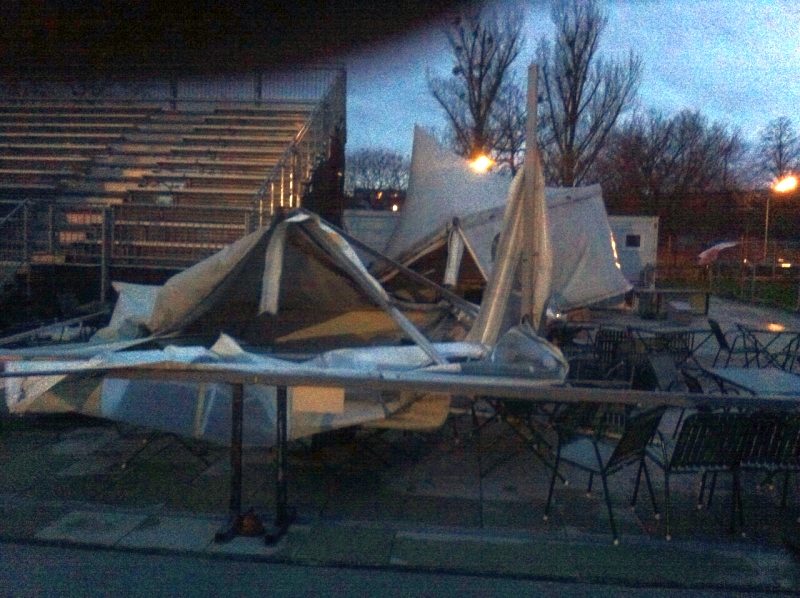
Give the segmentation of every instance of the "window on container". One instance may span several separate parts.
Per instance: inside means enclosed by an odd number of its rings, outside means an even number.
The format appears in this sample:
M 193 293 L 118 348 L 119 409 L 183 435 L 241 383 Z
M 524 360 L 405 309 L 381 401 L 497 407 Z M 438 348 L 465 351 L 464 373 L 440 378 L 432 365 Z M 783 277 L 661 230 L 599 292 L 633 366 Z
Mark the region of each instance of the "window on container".
M 641 239 L 640 235 L 634 235 L 630 234 L 626 235 L 625 246 L 629 248 L 639 248 L 641 244 Z

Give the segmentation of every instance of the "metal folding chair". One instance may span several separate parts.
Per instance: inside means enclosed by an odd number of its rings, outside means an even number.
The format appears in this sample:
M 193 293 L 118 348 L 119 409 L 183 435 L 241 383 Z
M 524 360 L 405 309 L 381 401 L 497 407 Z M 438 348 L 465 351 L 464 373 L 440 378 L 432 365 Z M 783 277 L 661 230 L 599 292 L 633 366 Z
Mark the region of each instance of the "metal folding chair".
M 709 318 L 708 322 L 719 347 L 713 362 L 715 368 L 720 356 L 723 352 L 727 354 L 724 366 L 727 367 L 733 355 L 745 355 L 745 365 L 749 365 L 750 355 L 752 350 L 747 347 L 737 345 L 740 339 L 741 333 L 737 334 L 734 338 L 732 343 L 728 341 L 727 335 L 722 331 L 721 327 L 717 321 Z
M 730 472 L 733 477 L 733 490 L 731 500 L 731 533 L 735 531 L 737 512 L 739 516 L 739 523 L 743 527 L 743 520 L 740 481 L 740 461 L 748 438 L 750 423 L 748 416 L 742 414 L 697 412 L 686 417 L 676 440 L 666 439 L 659 432 L 660 442 L 657 446 L 648 447 L 647 456 L 664 472 L 665 514 L 666 539 L 671 539 L 671 520 L 670 479 L 672 475 L 690 473 L 704 473 L 703 482 L 697 508 L 701 508 L 705 485 L 705 477 L 706 473 Z M 636 503 L 636 490 L 631 503 Z
M 618 533 L 614 517 L 608 485 L 608 477 L 635 462 L 640 466 L 635 494 L 638 490 L 639 476 L 644 473 L 654 510 L 658 512 L 656 501 L 645 459 L 647 446 L 657 430 L 666 407 L 659 407 L 628 418 L 624 431 L 618 441 L 612 442 L 597 430 L 589 436 L 579 435 L 576 426 L 588 417 L 596 422 L 597 406 L 583 405 L 574 409 L 571 417 L 558 420 L 556 428 L 558 438 L 555 467 L 551 479 L 544 516 L 545 520 L 549 519 L 557 470 L 561 463 L 565 462 L 589 473 L 587 493 L 591 492 L 594 475 L 600 475 L 614 543 L 619 544 Z

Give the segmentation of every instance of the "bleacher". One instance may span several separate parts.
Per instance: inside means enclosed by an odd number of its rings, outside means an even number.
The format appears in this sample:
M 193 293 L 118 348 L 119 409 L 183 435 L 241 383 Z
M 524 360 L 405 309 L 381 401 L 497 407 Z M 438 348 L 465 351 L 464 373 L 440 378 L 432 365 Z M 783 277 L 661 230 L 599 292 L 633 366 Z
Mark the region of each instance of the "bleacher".
M 256 96 L 231 99 L 229 90 L 216 99 L 194 81 L 181 87 L 172 81 L 164 98 L 125 99 L 120 97 L 60 98 L 55 94 L 35 99 L 0 96 L 0 262 L 94 265 L 105 259 L 114 267 L 183 269 L 268 221 L 274 209 L 297 207 L 316 168 L 327 159 L 331 137 L 344 127 L 344 78 L 341 70 L 327 69 L 315 93 L 304 92 L 294 99 L 284 88 L 270 100 L 269 81 L 259 77 Z M 240 83 L 235 91 L 252 88 Z

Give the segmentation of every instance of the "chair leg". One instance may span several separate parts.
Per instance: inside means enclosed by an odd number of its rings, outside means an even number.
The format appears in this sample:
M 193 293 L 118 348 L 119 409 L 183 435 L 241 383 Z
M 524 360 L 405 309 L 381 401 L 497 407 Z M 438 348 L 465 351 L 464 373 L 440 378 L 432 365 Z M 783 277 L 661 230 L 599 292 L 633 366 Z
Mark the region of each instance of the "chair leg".
M 673 431 L 672 438 L 675 439 L 680 428 L 683 419 L 685 414 L 685 410 L 683 407 L 680 411 L 679 418 L 677 422 Z
M 789 479 L 789 473 L 788 469 L 784 474 L 784 480 L 782 492 L 781 505 L 781 509 L 785 509 L 787 505 Z
M 664 478 L 665 507 L 665 538 L 667 541 L 671 540 L 670 515 L 671 511 L 670 494 L 670 476 L 668 471 L 665 471 Z
M 642 472 L 644 465 L 644 460 L 640 460 L 639 466 L 631 499 L 630 504 L 631 508 L 635 507 L 638 498 L 638 494 Z
M 553 473 L 551 477 L 546 505 L 545 509 L 545 513 L 543 518 L 546 522 L 549 518 L 551 505 L 554 487 L 560 461 L 560 445 L 557 447 L 555 463 L 553 469 Z
M 614 545 L 618 545 L 619 543 L 618 534 L 614 517 L 607 481 L 607 477 L 604 471 L 600 473 L 606 505 L 607 507 Z
M 590 496 L 592 492 L 594 473 L 590 472 L 588 482 L 586 493 L 587 496 Z
M 647 485 L 654 513 L 655 519 L 659 519 L 660 515 L 657 504 L 651 480 L 647 466 L 643 457 L 641 463 L 645 476 L 645 480 Z
M 701 480 L 701 485 L 696 505 L 696 509 L 699 510 L 703 509 L 704 505 L 704 499 L 706 484 L 707 476 L 708 472 L 704 470 Z
M 708 499 L 706 505 L 707 508 L 710 508 L 712 503 L 714 493 L 717 479 L 717 472 L 712 472 L 711 483 L 709 488 Z
M 738 469 L 734 469 L 732 472 L 733 480 L 732 479 L 731 514 L 730 533 L 735 535 L 736 529 L 736 521 L 737 509 L 738 511 L 739 521 L 742 531 L 744 527 L 743 512 L 742 506 L 740 473 Z

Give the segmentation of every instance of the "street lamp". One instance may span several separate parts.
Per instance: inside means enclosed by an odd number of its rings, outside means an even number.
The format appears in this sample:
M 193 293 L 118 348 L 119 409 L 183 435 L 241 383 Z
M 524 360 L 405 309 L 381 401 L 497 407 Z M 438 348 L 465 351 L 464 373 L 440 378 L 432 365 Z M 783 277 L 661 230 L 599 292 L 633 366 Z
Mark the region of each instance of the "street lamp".
M 480 154 L 471 160 L 470 165 L 473 171 L 479 174 L 483 174 L 487 172 L 494 165 L 494 161 L 488 156 L 484 154 Z
M 798 187 L 798 180 L 796 176 L 789 174 L 781 177 L 774 181 L 771 187 L 772 191 L 783 194 L 793 191 Z M 765 220 L 764 243 L 764 253 L 763 257 L 766 262 L 768 252 L 769 218 L 769 216 L 771 193 L 767 193 Z

